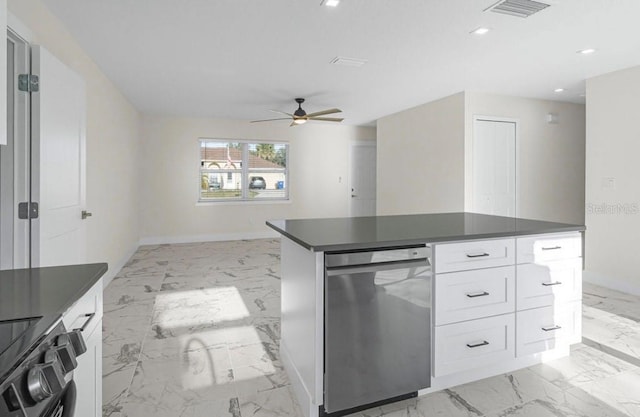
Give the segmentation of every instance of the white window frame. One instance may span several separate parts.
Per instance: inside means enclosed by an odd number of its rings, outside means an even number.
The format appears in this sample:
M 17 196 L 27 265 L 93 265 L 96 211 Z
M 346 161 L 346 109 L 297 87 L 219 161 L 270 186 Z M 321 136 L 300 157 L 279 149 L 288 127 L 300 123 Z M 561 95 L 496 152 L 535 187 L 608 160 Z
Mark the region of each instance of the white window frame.
M 222 138 L 212 138 L 202 137 L 198 139 L 198 161 L 202 164 L 202 157 L 201 150 L 203 142 L 216 142 L 224 144 L 233 143 L 237 143 L 242 145 L 242 154 L 241 169 L 233 170 L 224 170 L 224 172 L 236 172 L 241 174 L 241 196 L 229 198 L 203 198 L 201 184 L 203 174 L 216 170 L 203 169 L 202 165 L 199 166 L 198 173 L 198 203 L 254 203 L 277 202 L 289 201 L 289 162 L 290 144 L 286 141 L 254 140 L 245 140 Z M 286 145 L 286 155 L 284 171 L 285 184 L 283 197 L 275 197 L 253 198 L 249 197 L 249 183 L 250 173 L 255 174 L 256 172 L 271 173 L 282 173 L 282 169 L 268 169 L 258 170 L 249 168 L 249 144 L 257 145 L 261 144 Z

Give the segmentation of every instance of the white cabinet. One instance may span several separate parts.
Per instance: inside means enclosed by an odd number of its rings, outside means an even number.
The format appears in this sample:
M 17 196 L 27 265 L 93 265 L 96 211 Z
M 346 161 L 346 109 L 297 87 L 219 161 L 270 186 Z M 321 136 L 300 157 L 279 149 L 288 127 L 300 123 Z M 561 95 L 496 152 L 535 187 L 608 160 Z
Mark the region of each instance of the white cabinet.
M 81 329 L 87 349 L 85 353 L 77 358 L 78 366 L 74 372 L 74 379 L 77 389 L 77 398 L 75 415 L 85 417 L 100 417 L 102 413 L 102 329 L 103 303 L 103 284 L 101 279 L 63 314 L 63 322 L 67 330 Z
M 556 234 L 523 237 L 516 239 L 517 257 L 516 326 L 517 330 L 516 355 L 521 357 L 567 346 L 581 341 L 582 258 L 582 237 L 580 233 Z
M 581 342 L 582 259 L 582 237 L 580 233 L 558 233 L 511 238 L 434 244 L 434 344 L 434 375 L 437 386 L 440 377 L 444 387 L 525 367 L 540 360 L 539 353 L 553 351 L 561 355 L 570 344 Z
M 515 238 L 440 244 L 435 246 L 434 266 L 436 273 L 434 281 L 434 324 L 434 377 L 466 372 L 479 368 L 488 367 L 515 358 L 515 297 L 516 293 Z
M 77 389 L 77 395 L 75 416 L 100 417 L 102 414 L 102 321 L 101 319 L 95 323 L 99 325 L 88 335 L 84 335 L 87 351 L 81 356 L 77 358 L 78 366 L 74 373 L 74 379 Z

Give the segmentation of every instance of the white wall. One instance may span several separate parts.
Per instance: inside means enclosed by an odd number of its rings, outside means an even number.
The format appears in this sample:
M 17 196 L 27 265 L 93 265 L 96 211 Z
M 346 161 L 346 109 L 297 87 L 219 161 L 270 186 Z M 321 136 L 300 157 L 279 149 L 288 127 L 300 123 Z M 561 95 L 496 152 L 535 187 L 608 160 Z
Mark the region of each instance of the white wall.
M 8 0 L 8 10 L 32 32 L 33 38 L 29 41 L 43 46 L 85 79 L 87 90 L 87 209 L 94 214 L 87 222 L 88 243 L 87 254 L 89 262 L 108 262 L 110 267 L 106 282 L 118 271 L 137 247 L 139 239 L 138 214 L 140 202 L 139 198 L 137 165 L 139 156 L 140 116 L 138 112 L 89 57 L 57 18 L 38 0 Z
M 585 279 L 613 288 L 640 295 L 640 259 L 638 255 L 640 247 L 640 166 L 639 162 L 640 148 L 640 122 L 639 118 L 640 88 L 640 67 L 634 67 L 587 80 L 586 202 L 587 206 L 586 222 Z M 615 184 L 610 184 L 609 178 L 615 179 Z
M 270 123 L 252 124 L 246 121 L 144 116 L 141 167 L 142 200 L 141 217 L 143 243 L 176 242 L 245 238 L 275 235 L 264 223 L 269 219 L 349 216 L 349 150 L 353 140 L 375 140 L 375 129 L 328 124 L 312 123 L 290 128 L 288 123 Z M 289 170 L 290 201 L 265 203 L 197 203 L 199 188 L 199 138 L 203 137 L 210 138 L 285 141 L 290 144 Z
M 377 122 L 377 215 L 417 213 L 450 212 L 464 211 L 464 92 L 381 118 Z
M 517 119 L 518 125 L 517 139 L 516 190 L 516 216 L 520 217 L 579 224 L 584 224 L 585 122 L 585 106 L 571 103 L 515 97 L 470 92 L 466 92 L 465 131 L 465 207 L 471 211 L 472 177 L 473 116 L 491 116 Z M 550 113 L 557 114 L 558 124 L 548 124 L 545 117 Z

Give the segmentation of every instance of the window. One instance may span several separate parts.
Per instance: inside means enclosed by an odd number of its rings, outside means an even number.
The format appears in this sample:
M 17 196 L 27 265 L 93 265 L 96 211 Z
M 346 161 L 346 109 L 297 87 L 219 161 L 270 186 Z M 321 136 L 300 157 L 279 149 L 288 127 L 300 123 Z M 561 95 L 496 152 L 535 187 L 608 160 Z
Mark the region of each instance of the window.
M 288 199 L 288 144 L 284 143 L 264 142 L 232 141 L 220 139 L 200 139 L 200 201 L 239 201 L 284 200 Z

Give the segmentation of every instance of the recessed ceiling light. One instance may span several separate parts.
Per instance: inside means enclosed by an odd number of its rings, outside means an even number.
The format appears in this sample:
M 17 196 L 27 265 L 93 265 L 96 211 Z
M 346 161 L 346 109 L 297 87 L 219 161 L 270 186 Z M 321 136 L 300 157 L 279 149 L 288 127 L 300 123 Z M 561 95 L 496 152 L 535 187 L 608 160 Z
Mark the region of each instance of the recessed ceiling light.
M 478 28 L 469 33 L 473 34 L 478 35 L 483 35 L 489 32 L 491 30 L 488 28 L 484 27 L 480 27 Z
M 553 91 L 556 93 L 561 93 L 565 91 L 565 89 L 563 88 L 558 88 Z
M 322 5 L 330 7 L 335 7 L 339 5 L 340 1 L 341 0 L 322 0 L 321 5 Z
M 589 49 L 585 49 L 577 51 L 577 53 L 585 55 L 588 55 L 593 53 L 597 51 L 596 50 L 592 48 L 587 48 Z

